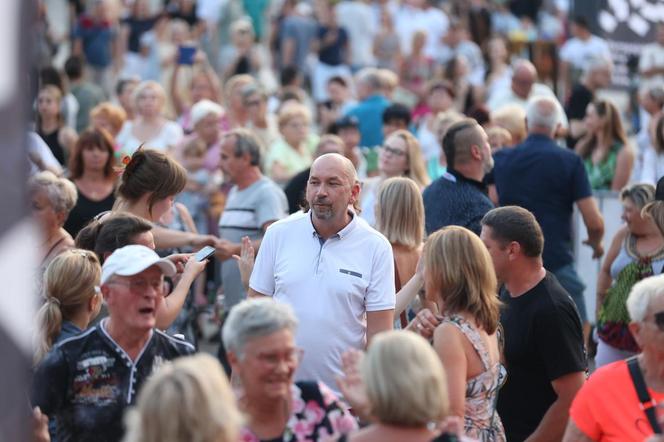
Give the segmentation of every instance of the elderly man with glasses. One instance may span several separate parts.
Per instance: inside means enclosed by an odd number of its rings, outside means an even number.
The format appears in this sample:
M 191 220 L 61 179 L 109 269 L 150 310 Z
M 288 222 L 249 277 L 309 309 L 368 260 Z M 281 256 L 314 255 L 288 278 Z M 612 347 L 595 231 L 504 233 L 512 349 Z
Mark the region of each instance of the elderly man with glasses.
M 184 341 L 171 337 L 156 329 L 156 313 L 164 294 L 164 276 L 174 276 L 176 268 L 168 259 L 161 259 L 153 250 L 141 245 L 129 245 L 115 251 L 105 262 L 102 269 L 101 291 L 108 308 L 109 317 L 96 326 L 79 335 L 60 342 L 36 369 L 31 400 L 47 415 L 55 417 L 58 440 L 97 441 L 116 441 L 121 439 L 123 431 L 122 419 L 124 410 L 135 402 L 137 394 L 145 381 L 164 361 L 195 352 L 194 347 Z

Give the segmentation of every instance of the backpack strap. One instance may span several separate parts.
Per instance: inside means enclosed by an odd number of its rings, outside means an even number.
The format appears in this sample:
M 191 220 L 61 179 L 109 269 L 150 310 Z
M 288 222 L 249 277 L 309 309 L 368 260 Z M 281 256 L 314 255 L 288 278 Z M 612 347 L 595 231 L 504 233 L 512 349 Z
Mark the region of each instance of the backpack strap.
M 662 429 L 657 421 L 656 412 L 657 403 L 653 400 L 648 392 L 641 370 L 639 366 L 637 356 L 633 356 L 626 361 L 629 369 L 630 375 L 634 385 L 640 403 L 640 407 L 644 412 L 653 430 L 654 434 L 662 434 Z

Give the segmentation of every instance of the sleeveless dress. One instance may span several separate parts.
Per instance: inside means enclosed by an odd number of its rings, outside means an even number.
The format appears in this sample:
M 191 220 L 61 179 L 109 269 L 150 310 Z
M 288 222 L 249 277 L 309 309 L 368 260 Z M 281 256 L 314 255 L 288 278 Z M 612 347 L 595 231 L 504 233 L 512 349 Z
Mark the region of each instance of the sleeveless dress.
M 503 426 L 496 409 L 498 391 L 505 381 L 507 373 L 505 367 L 499 362 L 491 365 L 489 352 L 480 336 L 479 331 L 460 315 L 445 316 L 443 322 L 449 323 L 457 327 L 470 342 L 480 358 L 484 369 L 483 372 L 467 381 L 464 417 L 464 429 L 467 436 L 482 442 L 505 442 L 506 438 Z

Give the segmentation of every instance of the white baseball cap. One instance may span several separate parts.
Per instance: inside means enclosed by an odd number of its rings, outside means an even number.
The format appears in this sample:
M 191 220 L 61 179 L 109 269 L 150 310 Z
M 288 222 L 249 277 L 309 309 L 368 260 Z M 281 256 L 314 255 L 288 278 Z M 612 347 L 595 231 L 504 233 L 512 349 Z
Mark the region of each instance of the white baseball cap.
M 142 272 L 153 265 L 157 265 L 162 271 L 165 276 L 174 276 L 176 273 L 176 267 L 171 261 L 165 258 L 160 258 L 154 250 L 142 245 L 127 245 L 114 251 L 105 261 L 102 268 L 101 285 L 105 284 L 113 275 L 126 276 L 132 276 Z

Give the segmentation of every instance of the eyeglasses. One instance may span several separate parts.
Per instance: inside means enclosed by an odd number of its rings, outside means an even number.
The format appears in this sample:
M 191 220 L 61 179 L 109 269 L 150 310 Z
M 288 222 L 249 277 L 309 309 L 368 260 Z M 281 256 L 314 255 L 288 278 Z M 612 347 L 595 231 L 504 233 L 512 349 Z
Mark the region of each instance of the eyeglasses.
M 398 156 L 401 157 L 406 155 L 406 152 L 386 145 L 385 145 L 383 146 L 382 147 L 383 151 L 392 155 Z
M 304 350 L 300 348 L 295 348 L 281 353 L 277 352 L 271 353 L 259 353 L 254 356 L 263 364 L 270 367 L 275 367 L 282 361 L 289 365 L 296 365 L 301 361 L 303 356 Z
M 261 102 L 260 100 L 250 100 L 252 101 L 247 101 L 245 102 L 245 106 L 248 107 L 258 106 L 262 103 Z
M 158 294 L 162 294 L 164 291 L 164 281 L 163 277 L 158 279 L 154 279 L 149 281 L 144 279 L 126 280 L 114 280 L 107 283 L 108 284 L 114 284 L 123 285 L 129 288 L 131 292 L 143 294 L 150 288 L 154 289 Z
M 659 330 L 659 331 L 664 332 L 664 311 L 663 311 L 656 313 L 653 315 L 655 324 Z

